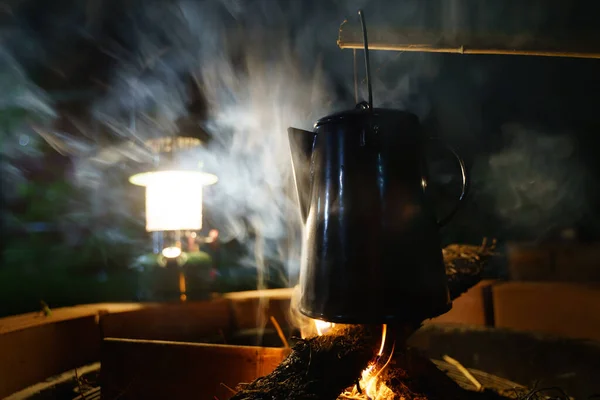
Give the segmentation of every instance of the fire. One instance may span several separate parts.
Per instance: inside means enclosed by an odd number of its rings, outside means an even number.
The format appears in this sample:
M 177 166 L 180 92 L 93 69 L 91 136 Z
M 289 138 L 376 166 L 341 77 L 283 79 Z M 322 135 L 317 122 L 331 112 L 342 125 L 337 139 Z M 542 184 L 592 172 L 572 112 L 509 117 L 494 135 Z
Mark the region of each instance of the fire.
M 390 400 L 394 399 L 394 393 L 385 383 L 381 376 L 382 372 L 387 368 L 392 358 L 394 351 L 395 343 L 393 344 L 389 355 L 382 366 L 380 362 L 385 350 L 388 329 L 386 323 L 382 327 L 382 335 L 381 344 L 376 357 L 361 374 L 358 384 L 340 395 L 339 399 L 344 399 L 361 400 L 365 399 L 370 400 Z M 336 324 L 320 320 L 314 320 L 314 326 L 319 336 L 324 334 Z
M 383 352 L 385 345 L 387 330 L 387 324 L 384 324 L 382 328 L 382 338 L 380 348 L 378 353 L 378 357 L 380 357 L 383 353 Z
M 331 328 L 335 326 L 335 323 L 333 323 L 321 320 L 314 320 L 315 327 L 319 336 L 320 336 L 328 332 Z
M 391 361 L 394 349 L 392 345 L 391 353 L 382 367 L 378 367 L 384 344 L 383 340 L 380 351 L 377 358 L 362 372 L 358 385 L 353 387 L 351 391 L 344 393 L 343 396 L 359 399 L 365 397 L 370 400 L 389 400 L 394 399 L 394 393 L 385 383 L 381 378 L 381 374 L 387 367 Z M 385 340 L 386 325 L 385 324 L 382 336 Z M 362 397 L 360 396 L 362 391 Z

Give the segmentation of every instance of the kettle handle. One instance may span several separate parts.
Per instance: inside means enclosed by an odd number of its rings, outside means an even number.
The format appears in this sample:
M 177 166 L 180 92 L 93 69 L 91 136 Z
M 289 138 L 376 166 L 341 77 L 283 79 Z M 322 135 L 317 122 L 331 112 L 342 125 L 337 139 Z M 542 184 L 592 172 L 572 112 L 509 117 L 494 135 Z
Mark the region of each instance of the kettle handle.
M 445 226 L 453 217 L 462 205 L 467 196 L 470 186 L 470 175 L 467 171 L 464 161 L 452 147 L 446 143 L 436 138 L 430 138 L 430 140 L 434 140 L 441 144 L 448 150 L 452 153 L 458 162 L 461 171 L 462 185 L 461 193 L 456 204 L 445 217 L 436 222 L 440 228 L 441 227 Z

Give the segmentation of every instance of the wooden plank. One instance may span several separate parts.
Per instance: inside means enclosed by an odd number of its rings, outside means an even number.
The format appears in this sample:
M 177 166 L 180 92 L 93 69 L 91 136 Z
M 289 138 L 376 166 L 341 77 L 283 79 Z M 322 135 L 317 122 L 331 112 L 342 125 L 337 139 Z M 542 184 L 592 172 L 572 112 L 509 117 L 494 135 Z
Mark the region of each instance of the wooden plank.
M 0 335 L 0 398 L 7 396 L 56 374 L 90 363 L 99 359 L 100 337 L 95 314 L 82 317 L 34 326 L 27 329 L 14 330 Z
M 282 288 L 278 289 L 272 289 L 256 290 L 237 292 L 232 292 L 223 294 L 223 298 L 234 300 L 238 300 L 258 298 L 281 299 L 290 299 L 294 291 L 294 288 Z
M 243 330 L 266 327 L 269 328 L 274 328 L 269 317 L 273 316 L 279 324 L 285 330 L 289 330 L 291 322 L 290 319 L 290 307 L 293 288 L 287 288 L 284 289 L 260 290 L 225 294 L 224 297 L 231 300 L 232 308 L 236 329 Z
M 600 282 L 600 248 L 599 243 L 592 243 L 590 244 L 577 244 L 560 246 L 555 253 L 555 264 L 556 274 L 561 281 L 578 282 Z
M 100 370 L 100 363 L 98 362 L 91 364 L 82 366 L 78 368 L 64 372 L 58 375 L 37 383 L 7 397 L 3 400 L 17 400 L 32 399 L 35 395 L 45 391 L 50 390 L 55 386 L 67 383 L 72 380 L 74 386 L 77 377 L 80 377 L 91 372 L 96 372 Z M 85 399 L 87 400 L 91 400 L 91 397 Z
M 242 346 L 213 345 L 192 343 L 105 338 L 102 346 L 101 375 L 102 399 L 108 400 L 147 399 L 153 398 L 174 400 L 195 398 L 212 399 L 216 396 L 220 400 L 228 399 L 233 394 L 223 384 L 234 388 L 239 382 L 249 382 L 272 371 L 284 359 L 288 351 L 281 348 L 270 348 Z
M 509 276 L 511 280 L 522 281 L 549 281 L 557 279 L 555 268 L 554 250 L 554 246 L 548 247 L 516 243 L 509 243 L 507 248 L 508 268 Z
M 600 282 L 600 252 L 598 243 L 583 244 L 579 243 L 555 243 L 536 245 L 531 245 L 516 243 L 511 243 L 508 247 L 509 272 L 511 280 L 528 281 L 564 281 L 585 283 L 593 281 Z
M 103 315 L 100 320 L 103 337 L 179 341 L 189 342 L 202 340 L 209 336 L 217 336 L 220 330 L 226 331 L 232 326 L 233 320 L 230 301 L 226 299 L 216 299 L 211 301 L 164 304 L 156 306 L 151 306 L 128 312 L 123 313 Z
M 425 322 L 427 324 L 445 324 L 449 323 L 453 324 L 486 325 L 486 307 L 484 295 L 484 289 L 493 285 L 497 281 L 491 280 L 484 280 L 475 285 L 465 293 L 453 301 L 453 306 L 450 311 L 438 317 L 432 319 Z
M 510 328 L 525 331 L 534 331 L 552 334 L 571 338 L 600 340 L 600 284 L 585 284 L 542 282 L 509 282 L 493 286 L 494 308 L 496 327 Z
M 95 316 L 101 313 L 115 313 L 129 311 L 139 309 L 148 306 L 147 304 L 137 303 L 99 303 L 95 304 L 81 305 L 70 307 L 64 307 L 51 309 L 51 314 L 46 317 L 40 312 L 34 312 L 0 318 L 0 335 L 10 332 L 72 319 L 89 316 Z

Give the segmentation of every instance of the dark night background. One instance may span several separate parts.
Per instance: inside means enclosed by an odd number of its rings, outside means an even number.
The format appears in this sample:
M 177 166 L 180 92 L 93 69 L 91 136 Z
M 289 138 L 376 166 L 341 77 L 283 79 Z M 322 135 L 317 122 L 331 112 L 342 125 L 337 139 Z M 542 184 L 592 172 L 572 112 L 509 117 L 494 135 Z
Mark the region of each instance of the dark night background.
M 129 274 L 113 286 L 97 286 L 122 272 L 148 244 L 143 229 L 143 192 L 127 183 L 128 174 L 140 166 L 130 160 L 106 167 L 96 178 L 94 190 L 73 183 L 91 149 L 133 139 L 122 131 L 107 128 L 107 118 L 97 117 L 99 108 L 119 121 L 127 121 L 130 111 L 162 113 L 188 129 L 196 129 L 214 139 L 223 163 L 234 160 L 221 183 L 207 192 L 206 228 L 221 229 L 231 251 L 251 254 L 249 260 L 236 261 L 246 270 L 256 268 L 252 260 L 256 232 L 265 229 L 267 257 L 280 262 L 294 275 L 294 251 L 280 251 L 297 221 L 287 220 L 288 202 L 265 195 L 289 186 L 289 170 L 269 179 L 286 158 L 263 164 L 259 159 L 280 149 L 270 133 L 284 135 L 288 120 L 308 126 L 325 114 L 354 106 L 352 50 L 340 50 L 336 45 L 340 23 L 346 18 L 357 24 L 356 10 L 363 7 L 370 30 L 379 26 L 474 33 L 496 32 L 557 38 L 576 44 L 584 42 L 600 50 L 598 21 L 600 6 L 596 2 L 541 1 L 232 1 L 24 1 L 4 1 L 0 6 L 0 122 L 2 126 L 3 258 L 0 274 L 0 315 L 36 309 L 38 300 L 52 298 L 57 305 L 104 300 L 135 300 Z M 598 60 L 537 57 L 372 52 L 375 105 L 408 109 L 418 114 L 428 134 L 442 138 L 456 148 L 469 165 L 473 181 L 470 199 L 443 233 L 444 242 L 480 242 L 482 237 L 496 237 L 500 242 L 549 240 L 565 228 L 577 228 L 580 241 L 596 241 L 600 235 L 599 138 L 600 80 Z M 222 138 L 211 126 L 216 110 L 243 106 L 256 92 L 244 97 L 244 80 L 228 88 L 227 79 L 239 70 L 252 87 L 266 88 L 264 96 L 276 109 L 260 109 L 258 134 L 232 126 Z M 459 186 L 452 162 L 437 156 L 432 165 L 437 180 L 441 213 L 452 203 Z M 304 91 L 317 66 L 322 69 L 320 96 L 312 110 L 299 109 L 296 117 L 286 119 L 295 107 L 284 107 L 289 94 Z M 70 148 L 60 155 L 28 127 L 39 119 L 51 120 L 50 139 Z M 25 87 L 57 113 L 50 119 L 30 95 L 25 102 L 14 94 Z M 232 181 L 245 166 L 253 173 L 251 182 Z M 245 185 L 264 186 L 265 190 L 245 197 Z M 261 60 L 258 75 L 249 74 L 250 60 Z M 131 76 L 138 76 L 132 94 L 126 94 Z M 300 73 L 279 73 L 291 65 Z M 202 71 L 198 91 L 195 69 Z M 358 72 L 362 80 L 363 66 L 361 57 Z M 160 61 L 144 63 L 154 56 Z

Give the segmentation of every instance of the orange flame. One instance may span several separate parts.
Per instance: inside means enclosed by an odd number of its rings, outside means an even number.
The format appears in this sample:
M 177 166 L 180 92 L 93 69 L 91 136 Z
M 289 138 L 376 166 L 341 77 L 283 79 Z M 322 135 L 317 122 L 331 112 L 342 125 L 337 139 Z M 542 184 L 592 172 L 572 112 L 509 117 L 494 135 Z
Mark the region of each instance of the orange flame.
M 372 361 L 362 373 L 358 385 L 344 392 L 340 398 L 353 399 L 386 400 L 394 399 L 394 392 L 388 387 L 380 376 L 383 371 L 388 367 L 394 353 L 395 343 L 392 346 L 389 356 L 383 366 L 378 367 L 378 363 L 385 350 L 387 335 L 387 324 L 382 325 L 382 336 L 381 343 L 376 360 Z M 319 336 L 323 335 L 336 324 L 330 322 L 319 320 L 313 320 L 315 328 Z
M 386 400 L 394 398 L 394 393 L 385 383 L 380 377 L 381 373 L 385 370 L 391 361 L 394 352 L 395 342 L 392 346 L 389 356 L 383 366 L 378 367 L 379 358 L 383 355 L 385 349 L 387 334 L 387 326 L 385 323 L 382 327 L 382 338 L 381 343 L 376 360 L 370 363 L 368 367 L 362 372 L 358 385 L 353 387 L 349 394 L 351 397 L 356 398 L 361 394 L 370 400 Z M 361 391 L 358 386 L 362 389 Z
M 380 356 L 384 353 L 383 352 L 385 345 L 387 330 L 387 324 L 384 324 L 382 328 L 382 338 L 380 348 L 378 354 L 378 356 Z
M 331 329 L 331 328 L 335 326 L 335 323 L 333 323 L 321 320 L 314 320 L 315 327 L 319 336 L 321 336 Z
M 395 342 L 389 356 L 386 362 L 381 368 L 377 368 L 377 361 L 371 364 L 362 372 L 359 384 L 363 390 L 362 390 L 369 400 L 389 400 L 394 399 L 394 393 L 385 383 L 380 377 L 381 373 L 385 370 L 391 361 L 395 347 Z M 351 390 L 354 395 L 358 394 L 358 389 L 356 386 Z

